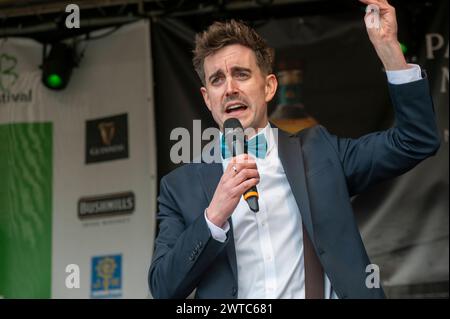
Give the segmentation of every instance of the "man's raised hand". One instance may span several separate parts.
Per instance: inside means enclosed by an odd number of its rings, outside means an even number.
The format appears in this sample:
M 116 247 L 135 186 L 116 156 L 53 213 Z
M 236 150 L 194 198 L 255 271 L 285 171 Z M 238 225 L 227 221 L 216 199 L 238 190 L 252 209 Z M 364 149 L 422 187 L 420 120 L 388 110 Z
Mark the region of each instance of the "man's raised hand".
M 374 6 L 378 7 L 378 10 L 367 10 L 364 20 L 365 19 L 368 35 L 374 47 L 386 70 L 398 70 L 410 68 L 409 67 L 403 55 L 397 36 L 397 31 L 398 29 L 395 8 L 388 3 L 387 0 L 358 0 L 370 7 Z M 376 25 L 379 20 L 378 28 Z

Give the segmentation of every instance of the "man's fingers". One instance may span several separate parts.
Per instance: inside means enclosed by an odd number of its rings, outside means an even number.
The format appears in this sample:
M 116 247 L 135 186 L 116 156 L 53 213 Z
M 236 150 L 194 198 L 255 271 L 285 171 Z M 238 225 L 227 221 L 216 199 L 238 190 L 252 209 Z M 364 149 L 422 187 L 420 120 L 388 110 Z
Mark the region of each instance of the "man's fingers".
M 255 169 L 243 169 L 243 170 L 239 172 L 233 180 L 234 185 L 238 185 L 247 180 L 253 178 L 260 178 L 258 171 Z
M 368 5 L 371 4 L 379 5 L 380 6 L 385 6 L 390 4 L 385 0 L 359 0 L 359 1 Z
M 241 196 L 246 191 L 252 187 L 257 185 L 259 183 L 259 179 L 257 178 L 252 178 L 243 182 L 237 186 L 233 189 L 233 194 L 236 196 Z
M 245 163 L 237 163 L 233 165 L 237 168 L 237 173 L 238 173 L 244 169 L 257 169 L 257 167 L 256 162 L 249 162 Z
M 378 29 L 380 28 L 380 24 L 379 13 L 377 12 L 367 11 L 365 16 L 364 19 L 365 24 L 367 28 L 367 29 L 371 29 L 375 28 Z
M 371 0 L 358 0 L 361 2 L 367 5 L 375 5 L 379 7 L 380 11 L 384 11 L 383 12 L 390 9 L 391 7 L 387 1 Z
M 255 160 L 250 156 L 246 154 L 242 154 L 242 155 L 232 158 L 232 159 L 228 165 L 226 171 L 227 173 L 231 173 L 233 177 L 235 175 L 244 169 L 255 169 L 257 168 Z
M 231 161 L 231 163 L 242 163 L 255 162 L 254 158 L 251 155 L 247 154 L 241 154 L 237 156 L 232 158 Z
M 230 162 L 233 163 L 244 162 L 250 159 L 251 157 L 247 154 L 242 154 L 238 155 L 234 157 L 232 157 Z

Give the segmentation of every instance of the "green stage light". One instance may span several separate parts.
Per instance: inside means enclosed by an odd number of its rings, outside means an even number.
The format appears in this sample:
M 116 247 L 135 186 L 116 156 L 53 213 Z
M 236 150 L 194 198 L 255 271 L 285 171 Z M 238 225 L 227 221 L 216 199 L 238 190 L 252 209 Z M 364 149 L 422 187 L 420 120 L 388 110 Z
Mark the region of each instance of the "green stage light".
M 59 88 L 62 84 L 62 79 L 59 75 L 55 74 L 51 74 L 47 77 L 46 81 L 48 85 L 49 86 L 53 88 Z
M 48 88 L 54 90 L 61 90 L 65 88 L 69 82 L 73 67 L 75 67 L 76 56 L 74 47 L 68 45 L 64 43 L 52 43 L 49 54 L 45 54 L 47 45 L 44 48 L 44 57 L 42 67 L 42 83 Z

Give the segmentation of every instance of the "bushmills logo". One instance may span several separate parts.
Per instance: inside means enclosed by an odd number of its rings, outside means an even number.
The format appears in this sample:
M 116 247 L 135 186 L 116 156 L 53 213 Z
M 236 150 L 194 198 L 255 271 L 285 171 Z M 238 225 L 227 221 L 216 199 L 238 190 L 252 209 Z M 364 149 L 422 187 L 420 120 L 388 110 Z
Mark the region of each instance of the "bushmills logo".
M 125 192 L 119 193 L 105 195 L 85 197 L 79 199 L 78 204 L 78 217 L 81 219 L 96 217 L 115 216 L 119 215 L 130 214 L 134 211 L 135 207 L 135 196 L 133 192 Z

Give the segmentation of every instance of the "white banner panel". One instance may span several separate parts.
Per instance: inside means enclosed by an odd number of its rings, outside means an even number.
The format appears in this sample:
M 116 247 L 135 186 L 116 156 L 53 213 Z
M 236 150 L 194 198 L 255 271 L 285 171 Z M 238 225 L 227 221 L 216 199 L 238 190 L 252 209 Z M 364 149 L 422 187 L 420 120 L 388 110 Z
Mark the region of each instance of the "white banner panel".
M 0 104 L 0 123 L 27 122 L 53 122 L 52 235 L 52 264 L 51 290 L 53 298 L 143 298 L 148 297 L 147 273 L 153 248 L 156 204 L 156 155 L 153 102 L 149 22 L 141 21 L 124 27 L 104 37 L 79 43 L 78 48 L 86 48 L 80 66 L 75 68 L 67 88 L 62 91 L 50 91 L 41 84 L 39 66 L 42 60 L 42 45 L 29 40 L 10 39 L 2 43 L 1 52 L 7 52 L 17 58 L 17 72 L 21 74 L 8 91 L 24 93 L 21 102 L 12 102 L 12 97 Z M 80 288 L 67 288 L 76 285 L 77 265 L 79 269 Z M 108 30 L 101 30 L 91 36 L 103 35 Z M 66 270 L 67 266 L 73 264 L 76 268 L 70 268 Z

